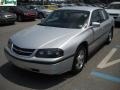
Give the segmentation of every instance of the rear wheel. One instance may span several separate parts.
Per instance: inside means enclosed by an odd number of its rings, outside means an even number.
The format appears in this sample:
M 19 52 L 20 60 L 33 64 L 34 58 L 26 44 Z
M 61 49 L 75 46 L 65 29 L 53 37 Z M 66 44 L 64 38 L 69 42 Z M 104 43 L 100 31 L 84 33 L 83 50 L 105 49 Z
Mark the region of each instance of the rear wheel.
M 107 41 L 106 42 L 107 44 L 111 43 L 113 36 L 113 30 L 111 30 L 108 35 Z
M 86 47 L 82 45 L 83 46 L 80 46 L 76 52 L 74 59 L 72 71 L 73 73 L 77 73 L 81 71 L 83 68 L 87 59 L 87 48 Z

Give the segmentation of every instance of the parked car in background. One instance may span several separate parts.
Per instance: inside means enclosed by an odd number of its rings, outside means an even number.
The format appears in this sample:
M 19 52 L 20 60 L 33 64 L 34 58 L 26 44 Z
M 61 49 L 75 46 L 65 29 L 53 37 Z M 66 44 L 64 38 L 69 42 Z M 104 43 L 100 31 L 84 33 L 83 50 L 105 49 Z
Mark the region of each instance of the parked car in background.
M 116 22 L 120 22 L 120 2 L 112 2 L 106 9 L 107 12 L 113 17 Z
M 94 6 L 92 4 L 80 3 L 75 4 L 78 6 Z
M 6 24 L 11 23 L 9 24 L 14 24 L 16 20 L 16 14 L 10 13 L 1 8 L 0 9 L 0 24 Z
M 65 4 L 63 3 L 58 5 L 59 8 L 64 7 L 73 7 L 78 5 L 72 4 Z
M 73 4 L 63 4 L 63 3 L 58 6 L 60 7 L 73 7 L 77 5 Z
M 113 18 L 108 15 L 104 9 L 96 7 L 81 6 L 77 7 L 67 7 L 59 9 L 54 11 L 43 21 L 39 24 L 19 32 L 15 34 L 11 37 L 10 38 L 8 42 L 8 46 L 5 49 L 5 54 L 9 61 L 11 62 L 18 67 L 35 72 L 39 73 L 52 74 L 61 74 L 71 70 L 76 73 L 80 72 L 84 66 L 90 53 L 95 50 L 98 46 L 103 45 L 104 42 L 109 43 L 112 41 L 113 36 L 114 22 Z
M 35 10 L 37 13 L 37 17 L 41 19 L 42 18 L 44 18 L 48 16 L 53 10 L 46 9 L 44 6 L 40 5 L 26 5 L 27 8 L 31 10 Z
M 17 16 L 17 21 L 30 20 L 35 20 L 37 16 L 37 14 L 34 10 L 30 10 L 28 9 L 24 6 L 18 6 L 14 7 L 9 7 L 9 12 L 15 13 Z

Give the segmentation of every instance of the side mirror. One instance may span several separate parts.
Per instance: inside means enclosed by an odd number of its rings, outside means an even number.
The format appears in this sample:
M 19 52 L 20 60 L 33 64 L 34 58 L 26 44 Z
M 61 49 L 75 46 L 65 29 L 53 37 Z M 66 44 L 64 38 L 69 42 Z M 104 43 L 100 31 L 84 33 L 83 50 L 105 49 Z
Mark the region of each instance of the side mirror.
M 95 27 L 100 27 L 100 23 L 98 22 L 92 22 L 92 26 Z

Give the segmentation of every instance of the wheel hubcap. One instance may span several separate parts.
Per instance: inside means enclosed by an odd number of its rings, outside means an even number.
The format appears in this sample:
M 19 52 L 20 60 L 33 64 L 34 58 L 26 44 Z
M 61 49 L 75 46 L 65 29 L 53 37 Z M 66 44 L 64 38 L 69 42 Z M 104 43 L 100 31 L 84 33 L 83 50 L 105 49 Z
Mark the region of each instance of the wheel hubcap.
M 109 36 L 109 41 L 112 41 L 112 33 L 110 31 Z
M 21 21 L 21 17 L 19 16 L 18 15 L 18 20 Z
M 80 51 L 76 59 L 77 59 L 76 67 L 79 69 L 81 69 L 83 67 L 85 58 L 85 50 L 83 49 L 84 50 L 80 50 Z

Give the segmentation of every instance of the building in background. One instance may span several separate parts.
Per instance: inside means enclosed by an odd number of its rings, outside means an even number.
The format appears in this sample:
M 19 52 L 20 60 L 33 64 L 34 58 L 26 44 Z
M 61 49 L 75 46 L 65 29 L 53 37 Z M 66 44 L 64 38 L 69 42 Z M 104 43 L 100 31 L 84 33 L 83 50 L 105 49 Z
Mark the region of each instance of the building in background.
M 0 6 L 16 6 L 17 4 L 17 0 L 0 0 Z
M 25 3 L 38 4 L 44 4 L 57 3 L 81 3 L 79 2 L 86 3 L 90 3 L 88 4 L 95 3 L 103 3 L 107 4 L 114 1 L 120 1 L 120 0 L 17 0 L 19 5 L 19 3 Z

